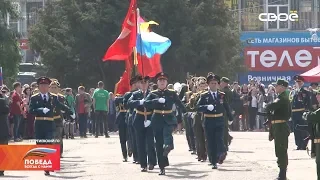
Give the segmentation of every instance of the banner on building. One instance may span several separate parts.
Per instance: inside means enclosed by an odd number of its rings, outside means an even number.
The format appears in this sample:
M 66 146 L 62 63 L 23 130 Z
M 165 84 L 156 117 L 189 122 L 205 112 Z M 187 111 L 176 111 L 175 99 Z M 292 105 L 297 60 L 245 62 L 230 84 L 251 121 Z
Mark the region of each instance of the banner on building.
M 0 145 L 0 169 L 5 171 L 10 170 L 26 170 L 30 171 L 35 170 L 42 170 L 51 171 L 60 170 L 60 145 Z

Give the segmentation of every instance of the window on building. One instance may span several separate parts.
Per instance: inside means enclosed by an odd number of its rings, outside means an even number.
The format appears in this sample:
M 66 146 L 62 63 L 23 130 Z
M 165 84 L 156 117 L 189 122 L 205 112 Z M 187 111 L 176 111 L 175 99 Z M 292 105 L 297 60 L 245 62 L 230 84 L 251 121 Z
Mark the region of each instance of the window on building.
M 259 14 L 264 12 L 264 0 L 241 0 L 241 5 L 240 3 L 241 9 L 240 7 L 241 21 L 241 30 L 244 31 L 264 31 L 264 24 L 258 18 Z
M 290 10 L 295 10 L 297 13 L 299 17 L 298 21 L 292 22 L 291 30 L 304 30 L 308 28 L 311 28 L 316 26 L 316 20 L 314 11 L 315 7 L 314 0 L 291 0 L 290 6 Z
M 289 12 L 289 0 L 268 0 L 266 9 L 268 14 L 272 13 L 278 16 L 280 13 L 284 13 L 288 14 Z M 271 21 L 267 22 L 267 29 L 272 30 L 284 30 L 289 29 L 290 23 L 289 21 L 280 21 L 279 19 L 275 21 Z

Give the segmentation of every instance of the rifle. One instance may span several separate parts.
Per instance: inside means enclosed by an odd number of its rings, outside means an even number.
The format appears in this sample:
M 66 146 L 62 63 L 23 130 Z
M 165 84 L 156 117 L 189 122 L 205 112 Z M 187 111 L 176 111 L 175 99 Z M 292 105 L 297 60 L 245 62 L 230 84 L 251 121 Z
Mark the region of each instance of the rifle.
M 314 134 L 313 131 L 314 133 L 313 124 L 311 123 L 306 124 L 308 125 L 301 125 L 297 124 L 295 128 L 295 129 L 299 131 L 308 132 L 309 135 L 304 139 L 305 143 L 308 144 L 310 139 L 311 141 L 311 153 L 310 155 L 310 151 L 308 147 L 307 148 L 307 154 L 312 157 L 312 153 L 316 152 L 314 151 L 315 146 L 313 145 L 313 141 L 315 137 L 314 138 Z M 305 112 L 302 117 L 305 120 L 307 120 L 308 114 L 310 114 L 309 110 L 308 112 Z

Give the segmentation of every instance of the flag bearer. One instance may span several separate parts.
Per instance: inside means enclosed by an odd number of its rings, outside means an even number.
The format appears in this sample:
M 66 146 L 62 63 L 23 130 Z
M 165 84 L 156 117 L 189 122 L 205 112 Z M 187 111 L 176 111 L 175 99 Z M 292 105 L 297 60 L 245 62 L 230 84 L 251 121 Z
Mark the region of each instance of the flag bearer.
M 172 133 L 177 123 L 175 116 L 172 111 L 173 104 L 176 104 L 177 107 L 181 108 L 182 112 L 185 113 L 187 109 L 185 107 L 174 90 L 169 90 L 166 88 L 168 83 L 168 74 L 161 72 L 156 75 L 155 78 L 157 81 L 158 89 L 150 92 L 145 101 L 144 102 L 145 108 L 153 110 L 153 114 L 151 118 L 151 126 L 154 132 L 156 143 L 156 148 L 158 160 L 158 164 L 160 168 L 160 172 L 159 175 L 165 175 L 165 167 L 169 165 L 168 156 L 169 152 L 174 149 L 173 138 Z
M 147 76 L 143 78 L 140 90 L 133 92 L 133 93 L 128 102 L 128 106 L 134 108 L 136 113 L 133 122 L 133 126 L 135 129 L 137 142 L 138 154 L 140 164 L 141 168 L 141 172 L 147 172 L 147 162 L 149 165 L 149 170 L 153 170 L 156 164 L 156 156 L 154 138 L 153 131 L 150 125 L 151 121 L 152 110 L 144 107 L 143 105 L 146 97 L 147 97 L 150 91 L 148 90 L 149 82 L 149 77 Z
M 224 112 L 229 118 L 228 124 L 231 125 L 233 120 L 231 112 L 224 93 L 218 90 L 218 88 L 220 81 L 220 76 L 210 74 L 207 78 L 207 83 L 209 87 L 208 91 L 202 93 L 199 100 L 197 104 L 197 108 L 198 112 L 202 112 L 204 119 L 204 125 L 205 133 L 208 144 L 208 155 L 210 160 L 212 164 L 212 169 L 217 169 L 217 163 L 222 164 L 225 159 L 227 154 L 223 139 L 224 135 L 225 124 L 224 119 Z
M 73 119 L 75 118 L 75 114 L 65 105 L 59 101 L 57 95 L 49 92 L 49 86 L 51 82 L 50 78 L 44 77 L 40 77 L 37 81 L 39 88 L 39 93 L 33 95 L 30 100 L 29 112 L 35 116 L 35 136 L 38 144 L 51 144 L 51 142 L 54 138 L 54 132 L 55 128 L 54 121 L 54 112 L 57 107 L 63 110 L 68 114 L 70 114 Z M 45 175 L 50 175 L 49 171 L 45 171 Z

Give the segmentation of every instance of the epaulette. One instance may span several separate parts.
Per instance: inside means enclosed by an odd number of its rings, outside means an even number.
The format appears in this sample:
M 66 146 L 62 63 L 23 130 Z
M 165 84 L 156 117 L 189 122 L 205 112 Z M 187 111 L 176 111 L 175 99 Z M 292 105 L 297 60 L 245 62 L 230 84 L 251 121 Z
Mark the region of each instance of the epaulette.
M 64 95 L 59 93 L 56 95 L 63 97 L 64 97 Z
M 205 91 L 200 94 L 202 95 L 209 93 L 207 92 L 209 91 Z
M 171 89 L 167 89 L 170 91 L 175 92 L 175 90 Z
M 159 90 L 154 90 L 150 92 L 154 93 L 152 92 L 157 92 Z
M 217 91 L 221 94 L 226 94 L 222 91 Z
M 51 93 L 49 93 L 51 94 L 49 95 L 58 96 L 57 94 Z
M 30 97 L 33 97 L 39 95 L 39 93 L 35 93 L 37 94 L 34 94 Z

